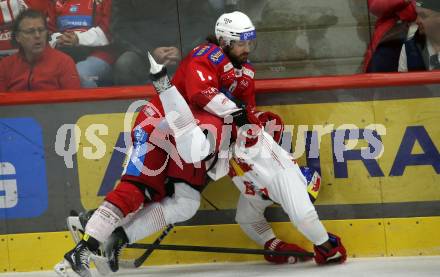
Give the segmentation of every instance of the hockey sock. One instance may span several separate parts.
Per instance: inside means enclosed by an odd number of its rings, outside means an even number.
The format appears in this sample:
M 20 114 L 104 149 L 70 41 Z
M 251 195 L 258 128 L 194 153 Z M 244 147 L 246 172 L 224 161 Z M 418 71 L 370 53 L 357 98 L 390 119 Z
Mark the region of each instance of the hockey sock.
M 100 242 L 105 242 L 114 230 L 119 224 L 123 216 L 122 212 L 115 206 L 109 202 L 104 201 L 99 208 L 95 211 L 85 227 L 85 234 L 87 235 L 86 239 L 89 236 L 96 240 Z
M 183 183 L 176 183 L 174 196 L 166 198 L 160 202 L 151 204 L 145 207 L 135 214 L 132 221 L 122 226 L 127 235 L 130 243 L 131 243 L 144 238 L 162 229 L 167 225 L 185 221 L 191 218 L 198 210 L 200 203 L 200 194 L 198 191 Z
M 154 233 L 164 228 L 167 224 L 165 220 L 162 207 L 160 203 L 153 203 L 143 208 L 134 215 L 131 221 L 123 225 L 122 227 L 130 243 L 133 243 L 144 238 L 149 236 Z
M 210 143 L 206 136 L 197 124 L 191 110 L 183 97 L 177 90 L 175 86 L 173 86 L 160 94 L 160 98 L 165 112 L 165 116 L 169 126 L 172 131 L 176 143 L 176 147 L 181 158 L 187 163 L 194 163 L 202 160 L 209 155 L 210 147 Z

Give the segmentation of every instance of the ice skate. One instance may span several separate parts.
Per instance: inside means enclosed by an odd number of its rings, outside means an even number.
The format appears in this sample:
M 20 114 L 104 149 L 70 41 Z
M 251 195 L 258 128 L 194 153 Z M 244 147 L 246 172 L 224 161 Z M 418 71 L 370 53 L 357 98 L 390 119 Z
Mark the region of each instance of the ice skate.
M 104 245 L 104 249 L 105 255 L 108 259 L 108 261 L 111 271 L 116 272 L 119 270 L 119 258 L 123 249 L 128 245 L 128 240 L 127 236 L 122 228 L 117 228 L 112 234 L 108 240 Z
M 150 76 L 153 82 L 153 84 L 158 94 L 159 94 L 168 89 L 172 87 L 172 85 L 167 74 L 167 69 L 165 65 L 157 63 L 149 52 L 148 53 L 148 57 L 150 64 Z
M 82 277 L 91 277 L 92 275 L 90 271 L 90 257 L 91 253 L 87 246 L 85 241 L 80 241 L 75 248 L 68 252 L 64 256 L 64 261 L 56 265 L 54 269 L 56 273 L 60 276 L 64 277 L 69 276 L 73 276 L 68 274 L 68 268 L 70 268 L 78 275 Z

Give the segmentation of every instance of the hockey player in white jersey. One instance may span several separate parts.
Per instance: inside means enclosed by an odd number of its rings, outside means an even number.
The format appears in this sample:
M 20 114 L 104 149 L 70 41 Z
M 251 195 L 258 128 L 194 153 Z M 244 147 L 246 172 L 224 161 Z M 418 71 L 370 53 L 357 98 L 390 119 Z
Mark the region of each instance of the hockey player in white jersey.
M 255 121 L 255 115 L 250 114 L 247 109 L 231 105 L 231 112 L 226 111 L 222 113 L 231 115 L 238 130 L 236 142 L 231 146 L 232 158 L 243 172 L 238 180 L 232 179 L 242 193 L 237 212 L 237 220 L 248 235 L 259 243 L 267 243 L 257 231 L 252 230 L 256 219 L 262 220 L 261 216 L 256 215 L 252 218 L 250 211 L 253 203 L 245 199 L 247 195 L 245 183 L 249 184 L 259 191 L 264 192 L 265 196 L 272 201 L 279 204 L 288 215 L 291 221 L 305 237 L 313 243 L 315 252 L 315 261 L 319 264 L 336 262 L 343 263 L 346 259 L 346 251 L 339 237 L 328 233 L 320 221 L 315 208 L 309 198 L 306 187 L 306 181 L 299 167 L 288 152 L 281 148 L 268 133 L 264 131 L 259 123 Z M 167 81 L 168 77 L 165 75 L 160 78 L 156 78 L 155 86 L 160 95 L 161 101 L 170 127 L 174 133 L 178 133 L 189 125 L 175 123 L 181 123 L 183 118 L 193 118 L 185 122 L 195 122 L 194 118 L 189 114 L 190 110 L 184 98 L 180 94 L 178 90 Z M 219 39 L 229 33 L 234 33 L 237 24 L 247 21 L 247 16 L 241 13 L 222 15 L 217 22 L 216 33 Z M 197 144 L 186 143 L 192 146 L 182 151 L 200 154 L 200 146 L 209 142 L 203 142 L 205 135 L 200 131 L 191 134 L 200 134 Z M 215 170 L 219 178 L 223 175 L 217 172 L 226 172 L 220 168 L 228 163 L 217 162 Z M 152 73 L 157 74 L 162 70 L 162 66 L 156 64 L 152 61 Z M 268 248 L 276 248 L 278 241 L 274 240 Z M 229 156 L 225 155 L 222 161 L 229 161 Z M 197 129 L 197 125 L 192 124 L 191 129 Z M 172 119 L 167 116 L 173 114 Z
M 257 116 L 251 111 L 230 101 L 218 89 L 206 91 L 206 96 L 210 97 L 205 110 L 215 113 L 221 111 L 222 118 L 226 121 L 229 116 L 236 127 L 236 141 L 231 148 L 227 147 L 222 156 L 218 152 L 219 158 L 213 169 L 207 175 L 216 180 L 229 172 L 229 153 L 244 173 L 239 180 L 243 178 L 259 191 L 264 191 L 267 199 L 280 204 L 293 223 L 315 246 L 315 261 L 320 264 L 345 261 L 346 257 L 345 249 L 337 236 L 327 233 L 320 221 L 307 193 L 306 182 L 298 166 L 292 159 L 289 153 L 285 151 L 263 130 Z M 151 204 L 139 211 L 126 224 L 119 215 L 117 222 L 108 221 L 112 226 L 108 230 L 122 224 L 113 234 L 107 251 L 116 269 L 119 250 L 127 243 L 131 243 L 148 236 L 169 224 L 184 221 L 193 216 L 200 202 L 200 193 L 189 185 L 178 184 L 172 197 L 168 197 L 159 202 Z M 163 67 L 152 62 L 152 74 L 156 76 L 153 83 L 158 91 L 168 125 L 175 140 L 178 153 L 186 163 L 195 163 L 203 161 L 208 164 L 212 161 L 208 150 L 211 143 L 197 125 L 191 109 L 186 101 L 165 74 L 161 75 Z M 256 229 L 262 221 L 262 213 L 268 202 L 252 207 L 252 200 L 246 200 L 244 193 L 240 199 L 237 214 L 237 220 L 248 235 L 258 243 L 264 244 L 267 249 L 282 250 L 286 243 L 276 239 L 272 231 L 264 232 Z M 244 44 L 236 47 L 248 48 L 247 39 L 255 37 L 254 29 L 248 17 L 241 13 L 237 12 L 221 16 L 217 22 L 216 29 L 217 38 L 221 41 L 229 35 L 229 46 L 233 45 L 232 39 Z M 89 276 L 87 249 L 83 241 L 77 247 L 65 255 L 69 258 L 72 253 L 71 266 L 73 259 L 82 276 Z M 221 51 L 214 47 L 209 57 L 214 64 L 225 59 Z M 239 84 L 231 82 L 231 92 L 242 84 L 247 85 L 250 80 L 245 80 Z M 193 56 L 199 56 L 208 51 L 209 47 L 197 50 Z M 234 182 L 242 192 L 244 183 L 233 178 Z M 104 205 L 101 210 L 101 216 L 110 209 Z M 92 225 L 99 226 L 96 215 L 94 216 Z M 270 262 L 288 262 L 272 260 L 266 257 Z M 246 30 L 239 24 L 246 23 Z M 206 80 L 212 80 L 211 76 L 207 75 Z M 238 27 L 243 32 L 235 32 Z M 101 243 L 107 239 L 99 239 Z M 232 81 L 237 77 L 232 76 Z M 204 80 L 204 76 L 199 77 Z
M 304 251 L 296 245 L 283 242 L 275 237 L 273 231 L 263 215 L 265 208 L 275 202 L 280 204 L 298 230 L 314 244 L 315 260 L 318 264 L 341 263 L 346 260 L 346 252 L 339 237 L 332 234 L 328 234 L 320 221 L 307 191 L 307 182 L 299 167 L 293 160 L 290 154 L 280 147 L 273 138 L 258 126 L 250 131 L 246 128 L 239 128 L 237 141 L 219 159 L 214 167 L 207 174 L 213 179 L 217 179 L 225 175 L 229 169 L 229 158 L 232 157 L 231 166 L 232 180 L 242 193 L 238 202 L 236 219 L 245 233 L 256 242 L 268 249 L 283 251 L 295 250 Z M 184 99 L 177 90 L 168 80 L 167 75 L 155 78 L 154 84 L 161 100 L 169 126 L 174 134 L 184 134 L 183 129 L 189 139 L 185 141 L 184 135 L 176 139 L 178 153 L 196 162 L 204 159 L 202 149 L 209 148 L 209 143 L 202 131 L 198 129 L 195 118 L 191 114 L 191 110 Z M 139 212 L 132 221 L 123 227 L 126 242 L 132 243 L 152 234 L 150 226 L 157 226 L 149 210 Z M 237 113 L 237 107 L 232 106 L 231 114 L 234 122 L 238 126 L 243 126 L 249 123 L 245 110 L 241 109 Z M 274 257 L 266 256 L 266 260 L 277 263 L 296 262 L 295 257 Z M 160 75 L 164 67 L 151 60 L 152 68 L 152 74 Z M 113 236 L 113 241 L 120 241 Z M 187 147 L 179 147 L 180 144 Z

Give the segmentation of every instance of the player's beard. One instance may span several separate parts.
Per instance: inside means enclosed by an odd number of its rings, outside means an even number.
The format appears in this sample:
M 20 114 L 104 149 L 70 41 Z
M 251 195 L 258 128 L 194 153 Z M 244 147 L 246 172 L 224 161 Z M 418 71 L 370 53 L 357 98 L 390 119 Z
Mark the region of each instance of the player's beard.
M 231 52 L 229 46 L 224 49 L 225 52 L 229 58 L 231 62 L 235 68 L 241 68 L 243 64 L 247 62 L 248 58 L 248 53 L 244 53 L 238 56 L 232 53 Z

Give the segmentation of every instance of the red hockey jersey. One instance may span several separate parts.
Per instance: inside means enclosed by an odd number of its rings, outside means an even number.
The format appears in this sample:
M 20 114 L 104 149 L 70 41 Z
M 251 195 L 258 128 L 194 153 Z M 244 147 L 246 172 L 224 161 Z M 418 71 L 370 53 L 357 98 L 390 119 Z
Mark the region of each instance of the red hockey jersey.
M 194 48 L 181 63 L 172 80 L 173 83 L 189 104 L 192 109 L 202 109 L 220 117 L 230 114 L 230 109 L 237 108 L 233 100 L 238 100 L 249 106 L 255 106 L 255 84 L 254 80 L 255 72 L 252 66 L 248 63 L 244 64 L 241 69 L 234 68 L 230 60 L 220 47 L 211 43 L 206 43 Z
M 59 32 L 72 31 L 85 32 L 94 27 L 99 27 L 109 42 L 111 40 L 110 29 L 111 10 L 112 0 L 106 0 L 100 3 L 94 3 L 94 0 L 57 0 L 51 6 L 49 10 L 49 29 L 53 32 Z M 111 50 L 105 47 L 97 47 L 96 50 L 91 55 L 99 58 L 110 64 L 114 62 L 115 57 Z M 87 47 L 91 45 L 83 45 Z
M 86 31 L 92 27 L 99 26 L 108 37 L 109 33 L 110 16 L 111 6 L 111 1 L 104 1 L 100 4 L 94 4 L 94 0 L 57 0 L 55 3 L 54 8 L 50 14 L 50 20 L 51 24 L 56 24 L 55 30 L 54 31 L 63 32 L 67 30 L 74 31 Z

